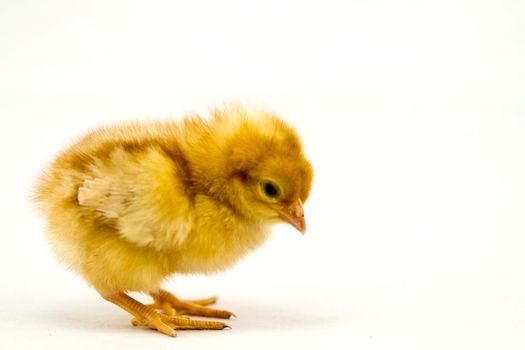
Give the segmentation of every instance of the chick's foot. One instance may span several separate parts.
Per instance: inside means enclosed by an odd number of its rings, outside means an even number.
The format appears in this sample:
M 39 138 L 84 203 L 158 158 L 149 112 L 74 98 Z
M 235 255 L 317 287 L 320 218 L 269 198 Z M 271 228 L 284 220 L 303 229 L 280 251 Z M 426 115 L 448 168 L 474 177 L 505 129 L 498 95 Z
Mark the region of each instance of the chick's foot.
M 183 300 L 179 299 L 169 292 L 161 289 L 150 293 L 154 300 L 153 307 L 162 310 L 165 314 L 170 316 L 179 315 L 191 315 L 209 317 L 228 319 L 235 315 L 231 312 L 224 310 L 210 308 L 205 306 L 215 304 L 217 297 L 212 297 L 204 299 L 192 300 Z
M 207 329 L 214 330 L 219 330 L 230 327 L 221 322 L 197 320 L 192 320 L 182 316 L 171 316 L 160 314 L 152 308 L 139 302 L 122 292 L 111 294 L 103 294 L 102 296 L 107 300 L 115 304 L 135 316 L 131 321 L 133 326 L 145 326 L 158 331 L 169 336 L 176 337 L 176 329 L 194 329 L 203 330 Z

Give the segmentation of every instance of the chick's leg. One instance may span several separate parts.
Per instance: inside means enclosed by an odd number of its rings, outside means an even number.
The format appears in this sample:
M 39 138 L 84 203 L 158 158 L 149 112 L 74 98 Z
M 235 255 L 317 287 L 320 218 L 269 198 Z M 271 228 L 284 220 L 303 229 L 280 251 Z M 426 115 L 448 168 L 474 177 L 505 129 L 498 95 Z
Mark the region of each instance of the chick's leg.
M 162 333 L 173 337 L 176 336 L 175 329 L 215 329 L 219 330 L 229 327 L 223 323 L 218 322 L 195 320 L 191 320 L 185 317 L 164 315 L 158 313 L 152 308 L 141 303 L 122 292 L 117 293 L 107 294 L 102 294 L 103 298 L 113 303 L 127 311 L 135 317 L 132 321 L 133 326 L 142 325 L 157 330 Z
M 222 318 L 226 319 L 236 315 L 231 312 L 224 310 L 215 309 L 206 307 L 208 305 L 215 303 L 217 297 L 195 300 L 183 300 L 179 299 L 169 292 L 162 289 L 150 293 L 154 300 L 154 306 L 164 311 L 166 315 L 184 314 L 200 316 Z

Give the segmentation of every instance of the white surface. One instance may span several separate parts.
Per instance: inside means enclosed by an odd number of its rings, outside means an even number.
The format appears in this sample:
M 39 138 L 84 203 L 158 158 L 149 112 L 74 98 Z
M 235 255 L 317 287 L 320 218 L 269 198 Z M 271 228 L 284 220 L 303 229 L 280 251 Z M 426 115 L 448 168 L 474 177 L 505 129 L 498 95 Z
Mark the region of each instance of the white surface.
M 260 1 L 134 1 L 21 1 L 0 2 L 0 158 L 2 162 L 0 188 L 1 238 L 0 349 L 117 348 L 256 348 L 443 349 L 523 349 L 525 345 L 525 161 L 525 12 L 522 0 L 464 1 Z M 240 318 L 231 321 L 232 330 L 220 332 L 182 332 L 174 339 L 129 326 L 129 316 L 100 298 L 77 277 L 57 265 L 42 237 L 42 226 L 28 204 L 29 189 L 40 169 L 57 151 L 85 129 L 103 123 L 137 117 L 179 117 L 182 111 L 205 111 L 207 106 L 232 99 L 269 106 L 298 127 L 316 169 L 315 189 L 306 207 L 309 230 L 303 238 L 289 227 L 279 227 L 267 245 L 229 272 L 213 277 L 175 277 L 169 287 L 184 298 L 220 294 L 219 306 L 236 312 Z

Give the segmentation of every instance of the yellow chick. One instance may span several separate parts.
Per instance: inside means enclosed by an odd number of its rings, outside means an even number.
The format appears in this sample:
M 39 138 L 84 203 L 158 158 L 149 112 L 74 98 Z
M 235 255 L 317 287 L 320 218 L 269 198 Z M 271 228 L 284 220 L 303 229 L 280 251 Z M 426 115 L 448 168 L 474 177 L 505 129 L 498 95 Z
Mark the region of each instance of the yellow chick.
M 268 238 L 270 224 L 285 221 L 304 234 L 306 228 L 302 205 L 309 195 L 313 173 L 311 165 L 306 159 L 297 133 L 277 116 L 267 112 L 249 112 L 241 106 L 231 106 L 213 111 L 209 119 L 189 115 L 180 122 L 171 121 L 138 123 L 100 128 L 89 133 L 59 155 L 41 177 L 35 192 L 35 200 L 48 225 L 48 237 L 56 253 L 63 262 L 77 272 L 107 300 L 119 306 L 134 316 L 131 324 L 146 326 L 170 336 L 176 336 L 175 329 L 222 329 L 227 326 L 221 322 L 190 319 L 179 314 L 224 318 L 232 317 L 232 312 L 206 307 L 215 302 L 215 297 L 199 300 L 182 300 L 160 287 L 164 279 L 175 273 L 214 273 L 231 267 L 242 257 L 262 244 Z M 153 297 L 153 305 L 144 305 L 128 295 L 130 291 L 146 292 Z

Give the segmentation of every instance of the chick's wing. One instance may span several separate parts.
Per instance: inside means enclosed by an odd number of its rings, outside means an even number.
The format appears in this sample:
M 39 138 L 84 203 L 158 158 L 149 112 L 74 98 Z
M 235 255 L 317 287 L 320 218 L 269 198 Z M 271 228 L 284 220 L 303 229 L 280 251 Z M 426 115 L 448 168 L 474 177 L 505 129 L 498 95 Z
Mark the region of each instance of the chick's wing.
M 94 215 L 108 224 L 113 226 L 120 236 L 140 246 L 149 246 L 159 249 L 167 248 L 182 243 L 191 229 L 191 214 L 190 201 L 185 192 L 184 184 L 180 170 L 174 162 L 160 149 L 151 148 L 138 152 L 131 152 L 117 148 L 105 159 L 96 159 L 93 163 L 88 176 L 78 190 L 78 203 L 87 215 Z

